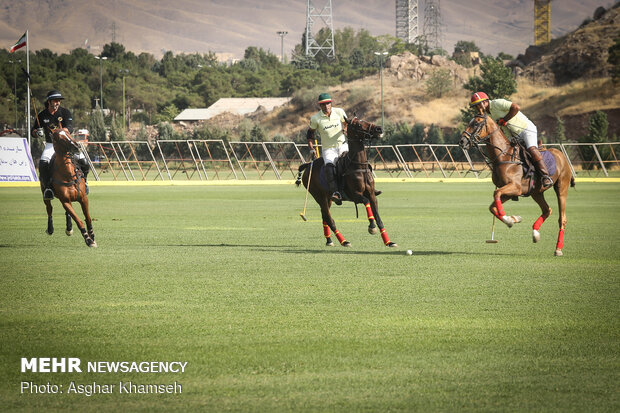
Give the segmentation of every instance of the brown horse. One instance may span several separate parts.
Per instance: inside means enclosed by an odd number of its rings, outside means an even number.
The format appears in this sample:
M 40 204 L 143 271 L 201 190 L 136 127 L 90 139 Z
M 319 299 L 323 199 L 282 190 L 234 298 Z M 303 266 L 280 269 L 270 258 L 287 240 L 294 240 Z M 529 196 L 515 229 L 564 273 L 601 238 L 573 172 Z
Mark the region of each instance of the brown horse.
M 492 170 L 492 180 L 496 187 L 494 194 L 494 200 L 489 207 L 490 212 L 506 224 L 509 228 L 522 220 L 520 216 L 507 216 L 502 208 L 504 202 L 522 195 L 531 195 L 541 208 L 542 214 L 533 225 L 533 243 L 539 242 L 540 238 L 539 230 L 543 222 L 551 215 L 552 211 L 544 197 L 544 191 L 549 188 L 543 188 L 540 177 L 530 178 L 524 176 L 523 167 L 520 156 L 522 149 L 519 145 L 511 144 L 499 126 L 485 113 L 481 112 L 472 119 L 463 133 L 458 145 L 467 150 L 474 146 L 480 150 Z M 564 233 L 567 221 L 566 214 L 566 200 L 569 186 L 574 187 L 574 182 L 568 161 L 562 152 L 556 149 L 548 149 L 555 159 L 556 167 L 555 173 L 551 176 L 558 201 L 559 213 L 559 233 L 555 252 L 555 256 L 562 256 Z M 481 144 L 486 144 L 486 157 L 480 146 Z M 533 187 L 530 179 L 534 179 Z
M 365 205 L 369 223 L 368 232 L 376 235 L 378 227 L 385 245 L 389 247 L 397 247 L 396 243 L 390 241 L 379 214 L 372 171 L 366 155 L 365 142 L 382 137 L 382 128 L 372 123 L 361 120 L 356 117 L 351 120 L 347 120 L 347 136 L 349 151 L 341 156 L 337 161 L 339 174 L 344 182 L 344 199 L 356 203 L 360 203 Z M 321 169 L 324 164 L 323 158 L 319 158 L 314 161 L 300 165 L 297 180 L 297 187 L 302 182 L 319 205 L 321 210 L 326 246 L 333 246 L 330 230 L 334 233 L 341 245 L 349 248 L 351 245 L 338 230 L 330 213 L 331 202 L 331 194 L 326 186 L 321 183 Z M 311 181 L 308 183 L 310 170 L 312 168 Z
M 66 211 L 66 235 L 73 235 L 71 218 L 75 221 L 81 232 L 87 246 L 92 247 L 97 247 L 92 226 L 92 221 L 89 212 L 89 202 L 87 197 L 84 177 L 79 167 L 75 165 L 71 152 L 79 148 L 66 128 L 57 128 L 53 133 L 53 143 L 55 154 L 52 169 L 52 189 Z M 48 216 L 48 227 L 45 233 L 52 235 L 54 231 L 52 213 L 53 208 L 50 200 L 44 200 Z M 70 203 L 78 202 L 81 206 L 86 222 L 86 229 Z M 45 190 L 45 185 L 41 182 L 41 190 Z

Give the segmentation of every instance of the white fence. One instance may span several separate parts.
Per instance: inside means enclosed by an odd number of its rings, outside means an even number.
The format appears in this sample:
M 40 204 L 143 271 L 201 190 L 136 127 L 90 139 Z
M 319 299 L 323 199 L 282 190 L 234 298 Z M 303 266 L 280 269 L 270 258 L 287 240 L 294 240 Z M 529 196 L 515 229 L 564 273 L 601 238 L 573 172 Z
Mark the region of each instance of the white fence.
M 231 142 L 227 144 L 222 140 L 157 140 L 154 145 L 144 141 L 102 142 L 90 142 L 83 144 L 96 180 L 125 180 L 129 181 L 170 180 L 207 180 L 292 179 L 296 176 L 298 166 L 309 158 L 307 145 L 290 142 Z M 468 152 L 453 144 L 401 144 L 397 145 L 376 145 L 368 148 L 368 158 L 377 177 L 405 178 L 426 177 L 450 178 L 469 177 L 484 178 L 490 176 L 490 171 L 478 150 Z M 620 176 L 620 162 L 617 155 L 620 150 L 620 142 L 607 143 L 569 143 L 544 145 L 560 149 L 568 159 L 573 175 L 596 177 Z

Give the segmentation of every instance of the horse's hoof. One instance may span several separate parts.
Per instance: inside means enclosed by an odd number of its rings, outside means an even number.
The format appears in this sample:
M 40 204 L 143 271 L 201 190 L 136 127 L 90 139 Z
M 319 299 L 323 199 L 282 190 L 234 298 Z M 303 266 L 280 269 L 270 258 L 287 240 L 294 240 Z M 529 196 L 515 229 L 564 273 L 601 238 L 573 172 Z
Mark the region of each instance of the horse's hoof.
M 512 217 L 507 216 L 503 216 L 501 219 L 502 223 L 503 221 L 510 229 L 514 225 L 514 221 L 513 221 Z
M 514 224 L 522 222 L 522 217 L 520 216 L 516 216 L 515 215 L 511 216 L 512 219 Z
M 51 236 L 52 234 L 53 236 L 53 229 L 51 232 L 48 230 L 45 231 L 46 234 Z
M 369 234 L 373 235 L 377 233 L 378 230 L 377 227 L 370 227 L 369 225 L 368 230 Z
M 558 249 L 557 248 L 554 254 L 554 256 L 563 256 L 563 254 L 562 250 Z
M 532 235 L 533 242 L 536 243 L 540 241 L 540 234 L 538 230 L 533 230 Z
M 345 247 L 350 247 L 352 246 L 350 242 L 348 241 L 346 241 L 342 243 L 342 246 Z
M 390 248 L 398 247 L 398 244 L 397 244 L 393 242 L 389 242 L 389 243 L 385 245 Z
M 98 246 L 96 242 L 94 241 L 88 246 L 91 248 L 97 248 Z
M 325 246 L 329 247 L 333 247 L 334 245 L 333 241 L 330 240 L 326 242 Z
M 67 236 L 72 236 L 73 234 L 73 230 L 66 230 L 65 232 Z

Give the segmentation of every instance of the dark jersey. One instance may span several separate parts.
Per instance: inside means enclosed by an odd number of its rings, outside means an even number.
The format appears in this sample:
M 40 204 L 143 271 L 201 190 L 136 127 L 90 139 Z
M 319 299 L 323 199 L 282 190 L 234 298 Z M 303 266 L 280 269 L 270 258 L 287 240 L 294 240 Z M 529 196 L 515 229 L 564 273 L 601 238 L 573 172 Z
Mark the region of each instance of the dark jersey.
M 31 132 L 40 127 L 44 128 L 45 134 L 45 139 L 47 143 L 52 143 L 52 131 L 56 128 L 60 126 L 68 129 L 71 134 L 73 131 L 73 121 L 71 112 L 67 109 L 63 107 L 59 107 L 59 109 L 52 115 L 47 108 L 42 111 L 38 114 L 38 120 L 34 119 L 34 125 Z M 39 122 L 41 123 L 39 127 Z

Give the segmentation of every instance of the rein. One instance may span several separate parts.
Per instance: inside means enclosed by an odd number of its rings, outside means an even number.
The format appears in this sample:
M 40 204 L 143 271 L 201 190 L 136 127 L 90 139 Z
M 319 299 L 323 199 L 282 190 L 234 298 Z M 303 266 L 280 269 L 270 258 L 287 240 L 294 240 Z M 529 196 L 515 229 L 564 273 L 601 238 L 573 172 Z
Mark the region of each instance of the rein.
M 487 116 L 486 113 L 482 115 L 478 114 L 474 118 L 482 118 L 484 122 L 480 122 L 472 134 L 466 131 L 463 132 L 474 146 L 477 148 L 491 169 L 494 164 L 500 165 L 501 164 L 522 164 L 522 162 L 516 160 L 517 151 L 513 150 L 512 153 L 507 153 L 508 149 L 502 149 L 496 145 L 492 144 L 490 140 L 491 136 L 501 131 L 499 127 L 491 132 L 489 132 L 489 128 L 487 122 Z M 500 152 L 496 157 L 495 161 L 491 160 L 480 146 L 483 143 L 500 151 Z M 511 160 L 509 161 L 497 161 L 497 158 L 503 155 L 510 156 Z M 484 138 L 480 138 L 480 132 L 483 127 L 485 128 L 487 133 Z M 510 140 L 510 147 L 514 147 L 513 142 Z

